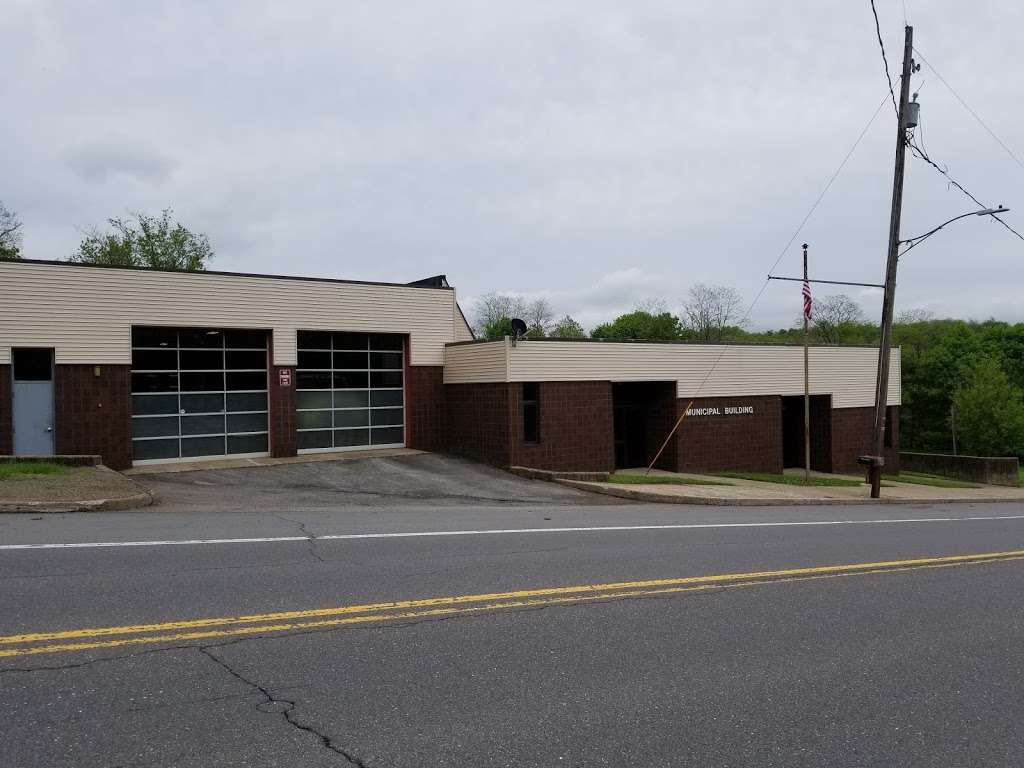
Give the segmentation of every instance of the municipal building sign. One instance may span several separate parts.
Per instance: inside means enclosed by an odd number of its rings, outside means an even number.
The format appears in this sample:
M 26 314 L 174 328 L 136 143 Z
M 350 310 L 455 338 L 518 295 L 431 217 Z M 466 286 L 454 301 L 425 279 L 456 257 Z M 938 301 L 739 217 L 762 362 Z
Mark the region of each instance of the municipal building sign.
M 754 406 L 723 406 L 721 407 L 713 406 L 707 407 L 697 407 L 687 409 L 686 416 L 723 416 L 754 415 Z

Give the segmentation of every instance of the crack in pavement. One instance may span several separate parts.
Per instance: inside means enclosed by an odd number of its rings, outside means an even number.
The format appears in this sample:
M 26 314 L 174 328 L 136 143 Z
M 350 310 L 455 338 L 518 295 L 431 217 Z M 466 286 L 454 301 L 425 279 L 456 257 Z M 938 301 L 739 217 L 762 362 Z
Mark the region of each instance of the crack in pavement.
M 324 558 L 320 556 L 316 549 L 316 545 L 317 535 L 307 529 L 306 523 L 278 514 L 276 517 L 297 526 L 299 530 L 305 537 L 308 545 L 307 549 L 310 555 L 320 562 L 325 562 Z
M 211 652 L 211 646 L 200 646 L 196 649 L 240 681 L 261 693 L 266 699 L 265 703 L 270 704 L 284 705 L 282 709 L 277 711 L 290 726 L 316 736 L 320 741 L 323 747 L 343 757 L 350 764 L 362 768 L 369 768 L 362 760 L 335 744 L 329 736 L 304 723 L 300 722 L 294 715 L 296 701 L 276 696 L 258 683 L 247 678 L 233 668 L 223 659 Z M 260 710 L 271 714 L 273 710 Z

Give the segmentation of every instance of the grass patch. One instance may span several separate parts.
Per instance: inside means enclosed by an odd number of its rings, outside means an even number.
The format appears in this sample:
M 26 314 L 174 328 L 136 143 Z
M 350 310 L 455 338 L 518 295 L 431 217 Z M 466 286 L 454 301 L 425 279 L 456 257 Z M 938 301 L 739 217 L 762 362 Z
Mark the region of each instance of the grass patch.
M 860 481 L 845 478 L 813 476 L 807 481 L 802 475 L 790 475 L 766 473 L 757 473 L 725 471 L 715 473 L 715 475 L 723 477 L 798 486 L 856 487 L 863 485 Z
M 66 470 L 65 466 L 52 463 L 40 462 L 25 462 L 16 461 L 12 462 L 0 463 L 0 481 L 13 478 L 35 475 L 56 475 L 63 474 Z
M 669 485 L 704 485 L 727 486 L 732 484 L 708 478 L 695 478 L 665 475 L 648 475 L 650 476 L 631 474 L 614 474 L 609 476 L 608 482 L 617 484 L 632 485 L 645 485 L 649 484 L 656 485 L 662 484 Z
M 980 487 L 976 484 L 940 476 L 909 472 L 902 472 L 898 475 L 884 475 L 885 479 L 896 482 L 914 484 L 944 488 L 976 488 Z

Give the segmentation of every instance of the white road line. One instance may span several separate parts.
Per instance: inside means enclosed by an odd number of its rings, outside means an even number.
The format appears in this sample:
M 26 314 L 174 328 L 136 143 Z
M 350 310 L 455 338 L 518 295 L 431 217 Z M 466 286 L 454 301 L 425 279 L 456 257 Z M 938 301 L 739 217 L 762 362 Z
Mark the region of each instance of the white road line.
M 463 530 L 415 532 L 332 534 L 317 536 L 297 536 L 208 539 L 62 543 L 0 545 L 0 550 L 22 550 L 78 548 L 106 548 L 187 545 L 240 544 L 343 540 L 496 535 L 507 534 L 536 534 L 670 530 L 752 528 L 814 526 L 941 523 L 983 521 L 1022 520 L 1024 515 L 988 516 L 891 519 L 712 523 L 609 526 Z

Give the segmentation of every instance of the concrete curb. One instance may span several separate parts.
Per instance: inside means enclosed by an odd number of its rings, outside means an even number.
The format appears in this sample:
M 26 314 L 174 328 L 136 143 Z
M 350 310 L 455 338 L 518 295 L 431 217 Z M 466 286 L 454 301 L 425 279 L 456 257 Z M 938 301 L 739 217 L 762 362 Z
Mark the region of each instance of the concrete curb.
M 884 497 L 880 499 L 861 498 L 847 499 L 817 499 L 799 498 L 791 499 L 769 498 L 762 499 L 683 496 L 670 496 L 628 487 L 613 488 L 589 482 L 565 479 L 555 479 L 554 482 L 581 490 L 637 501 L 657 503 L 709 506 L 831 506 L 872 505 L 882 504 L 893 505 L 1006 503 L 1020 503 L 1020 499 L 980 498 L 897 499 Z
M 96 469 L 118 475 L 129 482 L 137 491 L 129 495 L 110 498 L 53 502 L 0 502 L 0 513 L 57 513 L 80 512 L 114 511 L 135 509 L 151 506 L 157 501 L 157 495 L 133 479 L 125 476 L 103 465 L 98 465 Z
M 567 480 L 586 482 L 606 482 L 609 476 L 609 472 L 553 471 L 521 466 L 510 466 L 506 470 L 518 476 L 526 478 L 546 481 Z

